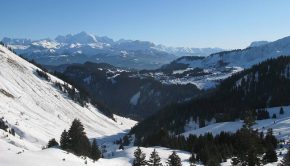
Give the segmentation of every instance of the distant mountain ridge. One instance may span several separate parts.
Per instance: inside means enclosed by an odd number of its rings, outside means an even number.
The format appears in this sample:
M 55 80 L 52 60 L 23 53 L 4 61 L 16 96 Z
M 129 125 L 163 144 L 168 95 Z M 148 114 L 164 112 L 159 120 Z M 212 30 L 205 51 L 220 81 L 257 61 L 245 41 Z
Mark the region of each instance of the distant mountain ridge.
M 173 60 L 181 56 L 206 56 L 216 52 L 222 51 L 222 49 L 216 48 L 186 48 L 180 47 L 176 48 L 172 47 L 168 47 L 161 45 L 157 45 L 151 42 L 135 40 L 127 40 L 123 39 L 116 41 L 105 36 L 99 37 L 101 36 L 92 35 L 85 32 L 81 32 L 77 34 L 60 35 L 53 39 L 43 39 L 39 40 L 3 38 L 2 42 L 14 49 L 19 54 L 28 59 L 33 59 L 39 63 L 46 65 L 56 65 L 78 63 L 84 63 L 88 61 L 100 63 L 108 63 L 120 67 L 139 69 L 155 69 L 160 67 L 165 64 L 169 63 Z

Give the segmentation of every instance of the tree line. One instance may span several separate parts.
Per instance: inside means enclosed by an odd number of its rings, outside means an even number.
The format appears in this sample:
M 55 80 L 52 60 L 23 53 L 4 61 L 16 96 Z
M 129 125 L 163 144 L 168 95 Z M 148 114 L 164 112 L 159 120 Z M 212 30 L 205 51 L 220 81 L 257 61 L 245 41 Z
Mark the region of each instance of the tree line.
M 203 135 L 198 136 L 194 135 L 190 135 L 187 137 L 180 135 L 176 136 L 171 134 L 166 130 L 162 129 L 155 133 L 150 135 L 151 136 L 146 136 L 141 139 L 137 139 L 135 143 L 137 145 L 148 147 L 149 146 L 161 146 L 170 148 L 183 150 L 191 152 L 192 154 L 189 160 L 193 164 L 201 162 L 206 165 L 214 166 L 218 166 L 222 162 L 224 162 L 228 159 L 232 158 L 232 165 L 247 165 L 252 166 L 269 163 L 277 161 L 277 155 L 275 151 L 278 145 L 278 141 L 274 135 L 272 129 L 268 129 L 266 133 L 260 132 L 258 130 L 254 130 L 252 127 L 255 123 L 255 119 L 252 113 L 250 111 L 244 118 L 244 123 L 243 127 L 234 133 L 226 132 L 222 132 L 214 136 L 212 133 L 207 133 Z

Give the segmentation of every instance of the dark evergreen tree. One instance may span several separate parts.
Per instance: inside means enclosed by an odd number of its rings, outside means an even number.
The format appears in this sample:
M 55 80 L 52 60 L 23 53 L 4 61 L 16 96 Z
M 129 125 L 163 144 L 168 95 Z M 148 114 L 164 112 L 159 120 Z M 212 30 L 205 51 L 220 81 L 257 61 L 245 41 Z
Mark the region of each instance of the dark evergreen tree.
M 123 144 L 120 144 L 119 149 L 124 150 L 124 148 Z
M 59 146 L 58 142 L 53 138 L 54 139 L 49 140 L 48 145 L 47 143 L 47 148 Z
M 72 124 L 68 132 L 69 139 L 69 150 L 70 150 L 77 155 L 82 155 L 89 156 L 90 150 L 91 149 L 89 141 L 84 130 L 84 128 L 80 120 L 76 119 L 72 122 Z
M 96 138 L 95 140 L 94 138 L 92 144 L 91 149 L 90 158 L 94 160 L 94 161 L 98 160 L 101 156 L 101 153 L 97 144 Z
M 290 151 L 289 148 L 286 154 L 281 162 L 281 165 L 284 166 L 290 166 Z
M 279 113 L 281 115 L 285 114 L 284 113 L 284 111 L 283 107 L 281 107 Z
M 161 160 L 156 150 L 154 149 L 152 153 L 151 152 L 149 160 L 147 164 L 149 166 L 162 166 Z
M 173 151 L 173 152 L 168 158 L 167 162 L 168 166 L 182 166 L 180 157 L 177 155 L 175 151 Z
M 272 128 L 269 128 L 267 131 L 267 133 L 265 137 L 265 142 L 267 150 L 268 149 L 272 149 L 275 148 L 273 149 L 277 148 L 278 144 L 278 142 L 276 138 L 273 134 L 273 132 Z
M 135 151 L 134 153 L 134 157 L 135 157 L 133 161 L 132 166 L 145 166 L 147 163 L 145 159 L 146 157 L 145 152 L 144 154 L 140 148 L 139 146 Z
M 266 152 L 264 156 L 263 155 L 263 160 L 265 164 L 266 164 L 266 163 L 277 162 L 278 158 L 277 160 L 277 155 L 275 149 L 273 148 L 269 148 Z
M 255 124 L 255 120 L 251 111 L 247 111 L 245 114 L 244 118 L 244 122 L 243 127 L 244 129 L 248 129 L 249 130 L 253 128 L 251 127 Z
M 64 130 L 61 135 L 60 141 L 60 145 L 61 149 L 66 150 L 69 148 L 69 144 L 70 142 L 68 132 L 65 130 Z
M 275 115 L 274 113 L 272 116 L 272 119 L 276 119 L 277 117 L 276 113 Z

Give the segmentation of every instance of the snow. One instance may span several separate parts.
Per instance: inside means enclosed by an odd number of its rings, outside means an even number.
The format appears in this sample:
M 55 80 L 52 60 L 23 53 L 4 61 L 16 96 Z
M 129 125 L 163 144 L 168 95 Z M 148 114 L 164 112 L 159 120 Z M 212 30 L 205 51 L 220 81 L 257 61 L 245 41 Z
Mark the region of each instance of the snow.
M 280 108 L 280 107 L 267 108 L 268 113 L 269 112 L 271 118 L 273 114 L 276 114 L 277 118 L 273 119 L 257 120 L 255 125 L 252 127 L 259 130 L 260 131 L 266 132 L 268 128 L 272 128 L 273 130 L 273 134 L 279 139 L 286 139 L 286 140 L 290 138 L 290 106 L 283 106 L 284 112 L 283 116 L 279 114 Z M 190 123 L 193 125 L 192 130 L 186 131 L 188 132 L 183 133 L 184 136 L 189 136 L 190 134 L 197 135 L 202 135 L 209 132 L 213 134 L 214 135 L 218 134 L 223 131 L 228 132 L 234 132 L 241 128 L 243 124 L 244 123 L 240 120 L 233 122 L 229 122 L 215 123 L 201 128 L 195 129 L 196 125 L 195 123 Z M 186 127 L 189 128 L 189 126 Z
M 137 105 L 140 97 L 140 93 L 141 94 L 139 90 L 135 95 L 132 96 L 130 100 L 130 104 L 135 106 L 136 105 Z
M 15 151 L 11 150 L 6 153 L 0 156 L 0 165 L 11 166 L 19 166 L 17 165 L 26 166 L 78 166 L 82 165 L 95 166 L 131 166 L 133 159 L 133 154 L 136 147 L 131 147 L 124 150 L 120 150 L 115 153 L 113 157 L 105 159 L 101 159 L 95 162 L 90 159 L 86 159 L 82 157 L 78 157 L 72 154 L 66 152 L 59 149 L 53 148 L 37 151 L 26 151 L 19 154 L 15 153 Z M 166 160 L 173 150 L 165 148 L 160 147 L 153 147 L 151 148 L 141 148 L 146 155 L 146 159 L 148 159 L 150 155 L 154 148 L 159 154 L 161 158 L 162 163 L 165 164 Z M 188 160 L 190 156 L 190 154 L 186 152 L 180 151 L 176 151 L 181 159 L 184 166 L 189 166 Z M 86 160 L 87 164 L 84 164 Z
M 61 133 L 64 129 L 68 129 L 73 119 L 78 118 L 83 123 L 89 138 L 100 138 L 123 134 L 129 129 L 136 124 L 136 122 L 128 119 L 116 118 L 117 119 L 122 120 L 122 125 L 118 121 L 116 122 L 102 114 L 97 108 L 89 104 L 87 106 L 83 107 L 68 98 L 67 95 L 58 90 L 53 84 L 52 82 L 62 82 L 62 81 L 50 75 L 52 81 L 49 82 L 37 76 L 35 72 L 38 68 L 17 56 L 4 47 L 0 45 L 0 90 L 0 117 L 5 117 L 3 118 L 16 130 L 16 134 L 21 138 L 15 143 L 22 148 L 29 150 L 38 150 L 47 143 L 49 139 L 54 138 L 59 139 Z

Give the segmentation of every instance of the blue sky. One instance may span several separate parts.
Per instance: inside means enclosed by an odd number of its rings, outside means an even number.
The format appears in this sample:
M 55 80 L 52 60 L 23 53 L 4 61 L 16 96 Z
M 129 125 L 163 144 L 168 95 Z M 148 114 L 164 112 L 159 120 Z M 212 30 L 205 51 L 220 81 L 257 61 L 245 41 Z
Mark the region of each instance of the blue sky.
M 1 2 L 0 38 L 6 36 L 10 37 L 39 39 L 48 37 L 53 38 L 59 34 L 75 33 L 84 31 L 102 36 L 106 36 L 116 39 L 124 38 L 129 39 L 148 40 L 156 43 L 171 46 L 210 47 L 235 48 L 243 48 L 249 45 L 250 41 L 261 40 L 275 40 L 290 35 L 290 0 L 6 0 Z

